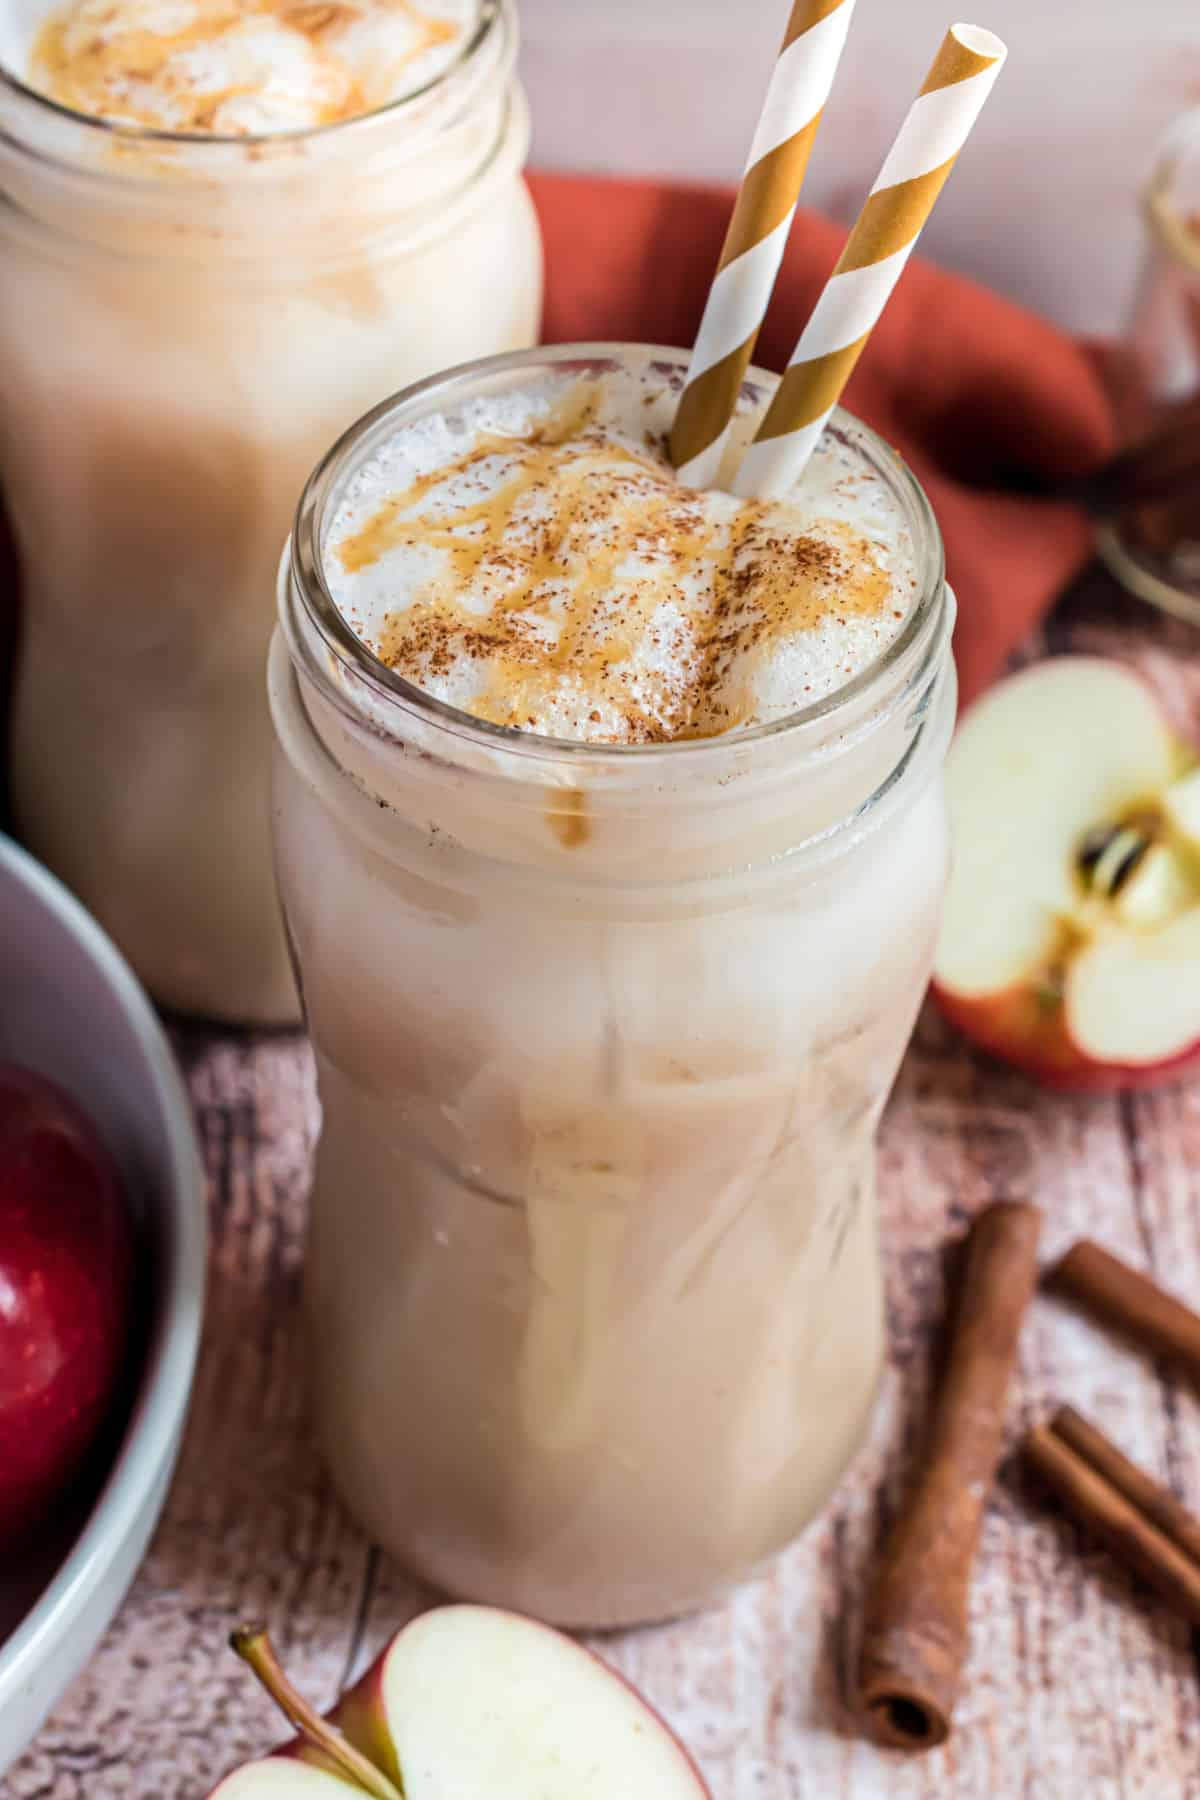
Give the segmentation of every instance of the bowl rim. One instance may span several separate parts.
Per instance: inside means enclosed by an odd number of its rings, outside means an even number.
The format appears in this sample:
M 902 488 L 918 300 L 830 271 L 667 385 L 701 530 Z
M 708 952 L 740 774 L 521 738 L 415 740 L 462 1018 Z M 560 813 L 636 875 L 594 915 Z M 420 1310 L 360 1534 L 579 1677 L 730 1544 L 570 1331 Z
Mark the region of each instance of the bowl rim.
M 62 883 L 5 833 L 0 832 L 0 868 L 11 871 L 34 899 L 60 918 L 83 946 L 124 1011 L 146 1054 L 164 1123 L 175 1178 L 176 1228 L 162 1268 L 163 1304 L 122 1442 L 84 1525 L 58 1569 L 11 1635 L 0 1646 L 0 1708 L 13 1699 L 84 1609 L 125 1542 L 136 1529 L 148 1494 L 172 1458 L 191 1392 L 203 1317 L 207 1256 L 207 1227 L 204 1175 L 188 1096 L 170 1045 L 145 991 L 107 934 Z

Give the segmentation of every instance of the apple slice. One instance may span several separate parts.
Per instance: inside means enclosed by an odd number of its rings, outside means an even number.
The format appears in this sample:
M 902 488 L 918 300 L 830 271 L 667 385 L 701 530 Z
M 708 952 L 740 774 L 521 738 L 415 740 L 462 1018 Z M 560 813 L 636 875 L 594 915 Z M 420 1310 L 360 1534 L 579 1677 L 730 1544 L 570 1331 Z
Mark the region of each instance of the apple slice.
M 262 1630 L 235 1634 L 234 1643 L 302 1735 L 269 1756 L 243 1766 L 219 1784 L 211 1800 L 348 1800 L 357 1791 L 390 1800 L 615 1800 L 711 1800 L 707 1788 L 684 1748 L 640 1696 L 610 1668 L 570 1639 L 525 1617 L 485 1607 L 455 1604 L 425 1613 L 402 1630 L 326 1721 L 314 1713 L 287 1683 Z
M 954 857 L 934 977 L 934 994 L 943 1011 L 981 1046 L 1057 1086 L 1107 1089 L 1151 1083 L 1200 1056 L 1200 778 L 1195 751 L 1179 742 L 1150 688 L 1130 670 L 1095 657 L 1064 657 L 1044 662 L 1001 683 L 970 710 L 951 749 L 946 772 Z

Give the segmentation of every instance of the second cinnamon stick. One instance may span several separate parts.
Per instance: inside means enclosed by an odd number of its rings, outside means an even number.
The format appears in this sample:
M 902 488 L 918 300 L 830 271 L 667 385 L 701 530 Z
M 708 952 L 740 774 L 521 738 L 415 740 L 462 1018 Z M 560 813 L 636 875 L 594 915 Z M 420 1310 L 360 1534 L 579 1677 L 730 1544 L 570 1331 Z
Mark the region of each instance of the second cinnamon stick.
M 1051 1426 L 1041 1425 L 1028 1432 L 1022 1446 L 1023 1455 L 1081 1523 L 1176 1610 L 1195 1623 L 1200 1623 L 1200 1565 L 1138 1508 L 1131 1498 Z M 1156 1485 L 1135 1469 L 1133 1473 L 1157 1492 Z
M 1200 1316 L 1138 1272 L 1089 1239 L 1080 1239 L 1050 1272 L 1045 1283 L 1050 1290 L 1063 1293 L 1158 1354 L 1164 1355 L 1186 1367 L 1193 1377 L 1200 1381 Z
M 1097 1428 L 1070 1406 L 1061 1406 L 1049 1422 L 1056 1435 L 1101 1475 L 1159 1531 L 1200 1566 L 1200 1521 L 1168 1490 L 1161 1486 L 1129 1459 Z
M 945 1740 L 967 1646 L 967 1587 L 985 1504 L 1000 1452 L 1005 1402 L 1021 1321 L 1035 1285 L 1040 1212 L 1028 1203 L 998 1202 L 986 1208 L 972 1225 L 944 1379 L 932 1415 L 921 1470 L 884 1551 L 866 1603 L 858 1675 L 858 1701 L 878 1737 L 898 1747 L 924 1750 Z

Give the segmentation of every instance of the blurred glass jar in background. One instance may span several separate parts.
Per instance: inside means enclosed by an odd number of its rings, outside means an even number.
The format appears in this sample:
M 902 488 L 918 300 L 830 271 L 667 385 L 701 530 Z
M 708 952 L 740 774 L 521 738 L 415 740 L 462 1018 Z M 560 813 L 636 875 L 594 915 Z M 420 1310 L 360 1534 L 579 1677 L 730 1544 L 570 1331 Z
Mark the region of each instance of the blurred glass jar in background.
M 12 703 L 12 812 L 20 835 L 101 921 L 158 1002 L 180 1011 L 259 1025 L 291 1023 L 299 1010 L 274 888 L 269 831 L 270 724 L 264 685 L 274 574 L 298 494 L 317 454 L 365 408 L 434 369 L 533 342 L 541 306 L 541 238 L 522 176 L 530 129 L 516 68 L 515 0 L 479 0 L 461 50 L 433 81 L 370 112 L 310 128 L 232 137 L 142 129 L 67 110 L 0 67 L 0 478 L 21 564 L 18 664 Z
M 1135 480 L 1129 483 L 1125 506 L 1101 527 L 1098 549 L 1110 569 L 1129 590 L 1164 609 L 1200 624 L 1200 108 L 1177 120 L 1162 142 L 1143 196 L 1149 243 L 1116 399 L 1125 439 L 1139 446 Z

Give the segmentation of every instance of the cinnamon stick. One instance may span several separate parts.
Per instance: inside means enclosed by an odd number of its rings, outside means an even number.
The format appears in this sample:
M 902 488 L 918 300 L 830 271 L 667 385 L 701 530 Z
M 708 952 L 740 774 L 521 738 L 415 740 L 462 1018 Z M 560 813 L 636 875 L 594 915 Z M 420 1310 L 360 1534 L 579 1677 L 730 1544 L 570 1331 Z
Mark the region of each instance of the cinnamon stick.
M 1046 1287 L 1072 1298 L 1156 1353 L 1172 1358 L 1200 1381 L 1200 1316 L 1090 1239 L 1078 1241 L 1046 1277 Z
M 1023 1455 L 1082 1524 L 1177 1611 L 1194 1623 L 1200 1623 L 1200 1566 L 1108 1479 L 1053 1428 L 1042 1424 L 1029 1432 L 1021 1445 Z M 1113 1446 L 1107 1446 L 1108 1453 L 1124 1460 Z M 1140 1481 L 1150 1481 L 1135 1469 Z
M 966 1650 L 968 1584 L 986 1499 L 1000 1453 L 1004 1407 L 1022 1317 L 1035 1286 L 1040 1211 L 1027 1203 L 997 1202 L 984 1209 L 968 1233 L 966 1262 L 945 1371 L 931 1417 L 920 1470 L 883 1553 L 867 1599 L 857 1677 L 857 1704 L 877 1735 L 888 1744 L 909 1749 L 931 1748 L 946 1738 Z
M 1124 1455 L 1110 1439 L 1071 1406 L 1061 1406 L 1049 1423 L 1056 1436 L 1080 1456 L 1160 1532 L 1196 1563 L 1200 1572 L 1200 1521 L 1168 1490 L 1161 1486 Z

